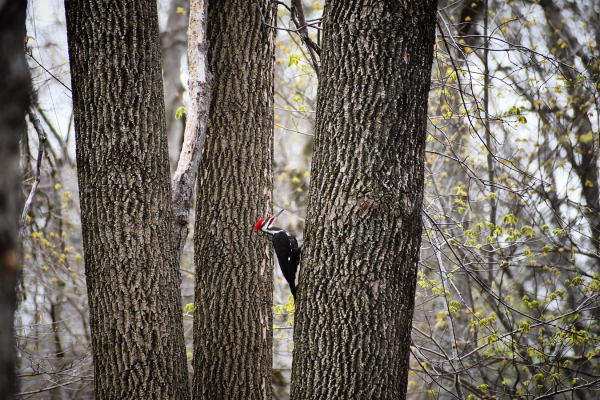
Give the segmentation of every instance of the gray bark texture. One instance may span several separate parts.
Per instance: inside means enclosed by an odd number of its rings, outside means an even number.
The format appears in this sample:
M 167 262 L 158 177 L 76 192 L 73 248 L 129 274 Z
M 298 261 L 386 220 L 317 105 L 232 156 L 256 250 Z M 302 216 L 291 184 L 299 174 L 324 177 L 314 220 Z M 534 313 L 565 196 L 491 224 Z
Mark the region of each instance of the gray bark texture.
M 296 399 L 371 399 L 403 399 L 406 395 L 417 266 L 422 232 L 422 209 L 427 105 L 435 36 L 436 0 L 381 2 L 363 0 L 327 2 L 325 6 L 323 24 L 324 34 L 311 182 L 296 313 L 291 398 Z
M 0 176 L 0 398 L 8 400 L 15 398 L 17 387 L 15 370 L 16 366 L 16 353 L 14 331 L 14 315 L 17 304 L 16 288 L 21 268 L 21 259 L 19 239 L 19 218 L 22 208 L 19 162 L 19 141 L 25 137 L 26 128 L 25 115 L 30 103 L 30 77 L 24 51 L 26 5 L 26 1 L 8 0 L 0 4 L 0 165 L 2 169 Z
M 210 2 L 208 14 L 208 55 L 210 70 L 214 77 L 208 132 L 199 169 L 195 233 L 196 280 L 194 326 L 194 368 L 193 397 L 197 399 L 271 399 L 272 359 L 272 321 L 273 259 L 270 239 L 253 232 L 253 226 L 259 218 L 271 212 L 273 163 L 274 30 L 263 25 L 256 1 L 224 0 Z M 275 25 L 276 1 L 260 0 L 259 5 L 267 23 Z
M 173 214 L 164 108 L 161 61 L 156 0 L 116 1 L 67 0 L 65 4 L 73 94 L 82 225 L 95 373 L 95 393 L 97 399 L 189 399 L 189 391 L 180 295 L 180 275 L 173 244 Z

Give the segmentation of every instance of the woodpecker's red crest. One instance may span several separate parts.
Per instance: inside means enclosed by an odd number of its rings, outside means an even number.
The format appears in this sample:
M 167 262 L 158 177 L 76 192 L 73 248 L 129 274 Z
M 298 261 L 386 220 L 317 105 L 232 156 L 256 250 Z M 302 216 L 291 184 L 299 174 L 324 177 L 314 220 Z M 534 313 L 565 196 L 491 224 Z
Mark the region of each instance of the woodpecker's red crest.
M 255 225 L 254 230 L 258 231 L 261 230 L 263 222 L 264 222 L 267 217 L 262 217 Z
M 278 217 L 284 210 L 282 209 L 274 215 L 272 216 L 267 216 L 262 218 L 255 224 L 254 229 L 256 231 L 263 231 L 268 232 L 268 230 L 272 225 L 276 217 Z

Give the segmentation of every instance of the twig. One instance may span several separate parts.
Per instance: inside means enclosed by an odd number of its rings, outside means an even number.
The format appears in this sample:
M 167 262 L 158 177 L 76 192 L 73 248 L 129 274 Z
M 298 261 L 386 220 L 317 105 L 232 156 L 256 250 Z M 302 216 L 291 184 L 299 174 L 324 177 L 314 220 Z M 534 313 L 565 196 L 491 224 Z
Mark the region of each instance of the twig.
M 256 0 L 257 7 L 260 13 L 263 25 L 264 25 L 272 29 L 277 30 L 294 33 L 298 33 L 301 30 L 310 27 L 319 31 L 323 30 L 317 25 L 320 25 L 322 18 L 318 18 L 311 20 L 307 21 L 307 23 L 295 29 L 292 29 L 275 26 L 267 23 L 259 3 L 258 0 Z M 282 2 L 278 1 L 277 4 L 285 7 L 288 11 L 292 12 L 291 8 Z M 316 45 L 319 47 L 320 51 L 320 46 Z
M 300 134 L 307 136 L 315 136 L 312 134 L 306 133 L 296 130 L 288 128 L 275 124 L 275 127 L 278 128 L 283 129 L 283 130 L 292 132 Z
M 534 400 L 548 399 L 555 397 L 554 396 L 559 394 L 573 391 L 578 390 L 586 389 L 592 386 L 600 384 L 600 379 L 596 380 L 588 383 L 573 387 L 559 390 L 555 390 L 550 393 L 545 394 L 541 396 L 536 397 Z
M 39 62 L 34 58 L 32 54 L 26 53 L 31 59 L 37 63 L 39 67 L 40 67 L 53 78 L 70 92 L 72 92 L 72 89 L 70 88 L 65 84 L 57 77 L 54 75 Z
M 47 137 L 36 111 L 34 107 L 30 105 L 28 112 L 29 117 L 39 138 L 38 150 L 38 154 L 36 162 L 36 170 L 34 183 L 24 206 L 20 221 L 20 232 L 19 234 L 22 238 L 24 235 L 26 218 L 38 188 L 41 178 L 41 168 L 44 152 L 45 144 Z

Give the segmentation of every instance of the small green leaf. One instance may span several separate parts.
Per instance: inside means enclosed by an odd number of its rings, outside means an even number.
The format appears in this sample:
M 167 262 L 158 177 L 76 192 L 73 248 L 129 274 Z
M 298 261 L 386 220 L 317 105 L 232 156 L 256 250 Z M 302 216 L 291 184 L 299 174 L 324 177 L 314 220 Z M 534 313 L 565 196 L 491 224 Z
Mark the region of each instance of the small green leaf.
M 544 375 L 542 374 L 535 374 L 532 378 L 533 381 L 535 382 L 542 381 L 542 383 L 545 379 Z
M 592 141 L 593 139 L 593 132 L 591 131 L 587 132 L 589 133 L 580 136 L 580 141 L 585 144 L 586 144 Z
M 513 106 L 509 109 L 508 114 L 509 115 L 520 115 L 521 113 L 521 112 L 520 108 L 516 106 Z
M 581 285 L 584 281 L 585 280 L 581 277 L 576 277 L 572 279 L 570 286 L 572 287 Z
M 176 119 L 180 119 L 183 115 L 187 115 L 187 112 L 185 107 L 183 106 L 180 107 L 176 109 L 175 117 Z
M 504 224 L 515 224 L 517 221 L 517 217 L 512 214 L 507 214 L 504 218 L 503 220 Z
M 293 54 L 290 54 L 288 62 L 288 67 L 290 67 L 293 65 L 298 65 L 299 61 L 302 57 L 300 54 L 296 53 L 291 53 Z
M 519 329 L 520 329 L 525 333 L 529 333 L 530 331 L 530 325 L 529 321 L 523 321 L 519 323 Z
M 184 313 L 186 313 L 193 312 L 195 308 L 194 303 L 189 303 L 185 305 L 184 309 Z

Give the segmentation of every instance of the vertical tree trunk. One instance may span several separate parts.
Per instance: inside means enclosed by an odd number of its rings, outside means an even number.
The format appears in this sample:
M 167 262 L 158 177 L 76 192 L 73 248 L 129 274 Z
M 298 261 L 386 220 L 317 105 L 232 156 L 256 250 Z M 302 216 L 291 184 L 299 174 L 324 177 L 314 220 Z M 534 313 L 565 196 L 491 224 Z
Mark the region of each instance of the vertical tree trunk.
M 146 0 L 133 2 L 124 0 L 113 1 L 66 0 L 67 29 L 71 67 L 83 238 L 94 357 L 96 399 L 135 398 L 189 398 L 180 295 L 180 277 L 173 246 L 173 219 L 162 84 L 156 1 Z
M 2 169 L 0 173 L 0 397 L 9 400 L 14 398 L 17 388 L 15 369 L 16 355 L 14 332 L 14 315 L 17 304 L 16 288 L 21 266 L 19 239 L 19 217 L 22 208 L 19 166 L 19 142 L 26 131 L 25 114 L 30 104 L 30 75 L 23 48 L 26 34 L 25 23 L 27 2 L 20 0 L 8 0 L 0 4 L 0 165 Z
M 214 81 L 208 131 L 199 172 L 195 234 L 196 273 L 194 336 L 194 398 L 219 399 L 270 399 L 272 368 L 272 252 L 269 240 L 253 233 L 253 225 L 262 216 L 272 211 L 274 32 L 262 23 L 259 5 L 268 24 L 275 25 L 276 2 L 271 0 L 262 1 L 225 0 L 210 2 L 208 20 L 209 63 Z
M 182 58 L 186 55 L 188 40 L 187 32 L 189 19 L 188 15 L 190 0 L 171 0 L 169 5 L 167 26 L 162 35 L 162 49 L 163 79 L 166 113 L 166 123 L 171 169 L 175 171 L 179 157 L 185 126 L 185 118 L 176 119 L 175 114 L 178 107 L 183 106 L 183 96 L 185 89 L 181 81 L 181 68 Z
M 409 361 L 416 275 L 422 229 L 421 216 L 427 103 L 435 35 L 436 0 L 373 2 L 363 0 L 326 3 L 323 22 L 324 36 L 311 183 L 296 317 L 294 358 L 292 377 L 292 398 L 362 398 L 405 399 Z

